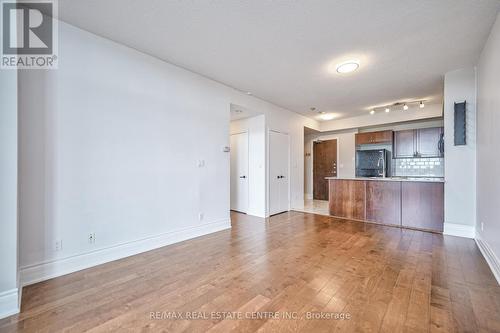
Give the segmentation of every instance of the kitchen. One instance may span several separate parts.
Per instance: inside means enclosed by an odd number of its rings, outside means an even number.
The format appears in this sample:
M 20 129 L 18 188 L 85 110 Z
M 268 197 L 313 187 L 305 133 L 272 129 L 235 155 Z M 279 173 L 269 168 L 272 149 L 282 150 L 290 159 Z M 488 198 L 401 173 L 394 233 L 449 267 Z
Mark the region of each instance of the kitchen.
M 413 229 L 442 233 L 444 229 L 444 199 L 445 167 L 444 122 L 443 117 L 425 120 L 383 125 L 375 127 L 358 129 L 347 133 L 340 132 L 307 134 L 305 138 L 306 190 L 308 186 L 308 171 L 313 174 L 310 180 L 313 190 L 303 210 L 341 218 Z M 352 154 L 342 159 L 337 152 L 347 149 Z M 349 159 L 353 160 L 352 165 L 344 166 Z M 333 150 L 325 147 L 336 146 Z M 393 106 L 392 111 L 397 111 Z

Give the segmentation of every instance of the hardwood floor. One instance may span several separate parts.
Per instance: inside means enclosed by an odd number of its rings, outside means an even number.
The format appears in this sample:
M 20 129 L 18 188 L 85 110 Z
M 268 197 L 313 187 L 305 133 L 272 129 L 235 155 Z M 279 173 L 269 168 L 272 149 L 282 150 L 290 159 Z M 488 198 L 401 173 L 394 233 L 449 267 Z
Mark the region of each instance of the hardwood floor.
M 114 331 L 215 332 L 239 331 L 244 332 L 300 331 L 305 332 L 355 331 L 363 332 L 500 332 L 500 289 L 473 240 L 338 219 L 330 217 L 290 211 L 266 220 L 233 213 L 233 228 L 57 278 L 23 288 L 22 313 L 0 320 L 0 332 Z M 326 316 L 339 312 L 350 319 L 305 319 L 309 312 Z M 169 313 L 175 311 L 177 316 L 198 316 L 193 320 L 165 318 Z M 221 320 L 223 312 L 233 312 L 232 318 Z M 260 316 L 261 318 L 235 320 L 239 316 Z

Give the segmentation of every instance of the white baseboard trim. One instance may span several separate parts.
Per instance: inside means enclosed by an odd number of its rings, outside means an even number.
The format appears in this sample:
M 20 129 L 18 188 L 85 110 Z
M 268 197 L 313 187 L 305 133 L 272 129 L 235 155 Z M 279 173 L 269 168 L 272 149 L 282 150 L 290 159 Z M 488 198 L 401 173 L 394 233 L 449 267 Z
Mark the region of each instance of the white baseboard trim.
M 443 234 L 446 235 L 461 237 L 469 238 L 474 239 L 475 237 L 475 227 L 473 226 L 458 224 L 448 223 L 444 223 L 444 229 Z
M 495 254 L 487 242 L 483 239 L 481 237 L 478 232 L 476 236 L 475 240 L 482 254 L 489 266 L 499 285 L 500 285 L 500 260 Z
M 20 268 L 20 280 L 21 286 L 25 286 L 56 277 L 64 275 L 98 265 L 141 253 L 186 240 L 231 228 L 231 219 L 225 219 L 193 227 L 185 228 L 155 236 L 129 242 L 69 257 L 41 263 Z
M 304 198 L 307 200 L 312 200 L 313 198 L 313 194 L 311 193 L 304 193 Z
M 8 290 L 0 293 L 0 319 L 19 313 L 20 309 L 19 302 L 19 288 L 13 288 L 15 289 Z
M 266 216 L 265 217 L 265 212 L 252 211 L 250 210 L 245 214 L 261 218 L 265 218 Z

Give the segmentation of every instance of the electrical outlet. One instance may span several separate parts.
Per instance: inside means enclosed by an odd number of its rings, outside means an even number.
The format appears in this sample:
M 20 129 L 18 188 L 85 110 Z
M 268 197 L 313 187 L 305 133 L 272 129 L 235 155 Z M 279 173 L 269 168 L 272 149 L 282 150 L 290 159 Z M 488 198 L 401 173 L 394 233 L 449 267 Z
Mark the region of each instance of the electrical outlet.
M 95 233 L 90 233 L 88 239 L 89 244 L 95 244 Z
M 199 220 L 202 221 L 204 217 L 204 214 L 200 212 L 199 215 Z
M 62 240 L 56 240 L 55 245 L 55 251 L 61 251 L 63 246 Z

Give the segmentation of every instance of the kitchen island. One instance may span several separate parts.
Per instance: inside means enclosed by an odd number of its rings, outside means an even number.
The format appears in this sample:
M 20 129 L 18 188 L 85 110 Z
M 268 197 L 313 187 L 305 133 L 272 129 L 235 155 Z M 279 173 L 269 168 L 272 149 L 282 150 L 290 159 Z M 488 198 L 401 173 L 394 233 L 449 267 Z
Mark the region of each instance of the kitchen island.
M 329 184 L 329 212 L 331 216 L 362 221 L 436 232 L 442 232 L 444 223 L 444 180 L 439 178 L 342 178 L 327 177 Z

